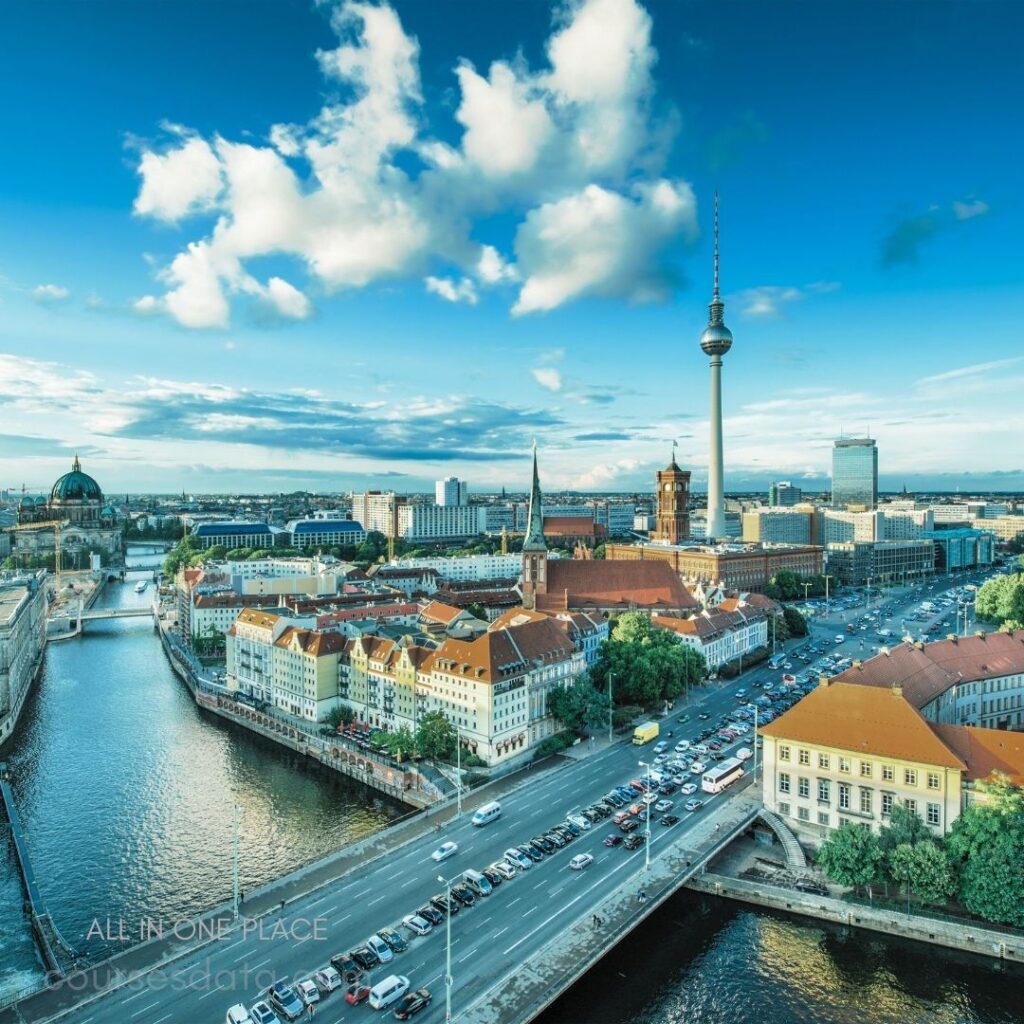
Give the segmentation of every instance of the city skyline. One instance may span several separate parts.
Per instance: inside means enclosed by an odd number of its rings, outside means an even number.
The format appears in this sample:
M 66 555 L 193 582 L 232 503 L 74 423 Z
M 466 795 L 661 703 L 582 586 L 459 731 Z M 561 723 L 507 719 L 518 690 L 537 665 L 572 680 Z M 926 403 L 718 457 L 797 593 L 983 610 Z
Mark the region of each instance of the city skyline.
M 878 439 L 880 489 L 1024 490 L 1024 471 L 1016 463 L 1024 364 L 1013 326 L 1023 307 L 1013 243 L 1022 219 L 1014 179 L 1013 31 L 1022 16 L 1011 4 L 860 7 L 734 4 L 734 17 L 717 17 L 715 4 L 587 0 L 552 13 L 547 3 L 521 3 L 507 10 L 450 2 L 454 17 L 437 18 L 435 5 L 276 4 L 247 19 L 232 5 L 147 6 L 104 19 L 101 4 L 65 7 L 44 29 L 39 5 L 8 5 L 4 37 L 22 41 L 0 68 L 9 96 L 26 80 L 39 87 L 0 114 L 8 138 L 34 141 L 0 176 L 0 487 L 40 490 L 79 454 L 107 491 L 356 490 L 372 486 L 425 492 L 446 475 L 468 479 L 472 490 L 526 489 L 530 440 L 540 439 L 549 490 L 650 491 L 675 439 L 696 493 L 707 487 L 708 363 L 697 348 L 711 290 L 711 195 L 722 194 L 722 294 L 737 343 L 723 382 L 725 493 L 756 489 L 783 477 L 810 490 L 827 489 L 832 443 L 844 430 Z M 160 55 L 144 44 L 156 33 L 169 41 Z M 126 74 L 138 85 L 129 96 L 113 84 Z M 76 95 L 75 117 L 55 99 Z

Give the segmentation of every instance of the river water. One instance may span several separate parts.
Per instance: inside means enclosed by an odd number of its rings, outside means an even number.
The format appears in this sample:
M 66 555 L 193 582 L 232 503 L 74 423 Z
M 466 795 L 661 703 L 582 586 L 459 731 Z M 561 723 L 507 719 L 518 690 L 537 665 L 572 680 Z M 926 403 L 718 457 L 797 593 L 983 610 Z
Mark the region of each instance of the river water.
M 231 899 L 234 803 L 241 805 L 241 888 L 245 891 L 366 835 L 401 812 L 401 806 L 199 709 L 167 663 L 149 617 L 90 623 L 83 637 L 48 645 L 43 672 L 19 724 L 17 736 L 4 748 L 38 883 L 57 926 L 69 944 L 97 956 L 106 944 L 87 937 L 95 920 L 125 920 L 129 931 L 145 918 L 177 920 Z M 38 982 L 40 969 L 22 910 L 20 886 L 8 842 L 0 845 L 0 996 Z M 140 595 L 131 575 L 127 583 L 109 583 L 95 607 L 150 605 L 154 599 L 153 583 Z M 163 556 L 128 553 L 131 563 L 158 565 Z
M 199 710 L 169 668 L 148 618 L 92 624 L 81 639 L 50 645 L 42 678 L 20 725 L 18 737 L 5 748 L 40 885 L 57 926 L 72 944 L 99 954 L 102 944 L 84 939 L 95 919 L 180 918 L 231 898 L 232 805 L 242 805 L 242 888 L 249 889 L 377 828 L 399 811 L 367 791 Z M 1024 1023 L 1024 971 L 994 962 L 758 910 L 685 892 L 678 894 L 544 1014 L 542 1024 L 964 1024 Z M 0 846 L 0 996 L 40 980 L 40 970 L 21 910 L 21 892 L 6 843 Z M 108 585 L 99 606 L 149 604 L 153 590 L 137 596 L 131 583 Z

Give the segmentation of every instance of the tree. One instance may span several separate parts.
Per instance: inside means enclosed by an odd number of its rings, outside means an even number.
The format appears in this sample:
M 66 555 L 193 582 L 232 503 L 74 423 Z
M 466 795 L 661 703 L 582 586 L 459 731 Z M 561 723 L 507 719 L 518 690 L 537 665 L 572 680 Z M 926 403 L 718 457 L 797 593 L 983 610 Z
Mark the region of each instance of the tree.
M 1020 622 L 1024 621 L 1024 574 L 1018 573 L 1011 575 L 1003 575 L 985 583 L 978 592 L 975 603 L 976 617 L 980 620 L 986 621 L 998 626 L 1009 620 Z
M 910 902 L 912 886 L 916 871 L 915 845 L 903 842 L 894 847 L 888 856 L 888 871 L 894 881 L 905 886 L 907 901 L 907 912 L 910 913 Z
M 955 822 L 947 840 L 947 848 L 954 871 L 958 877 L 957 896 L 964 908 L 989 920 L 1024 927 L 1024 872 L 1019 868 L 1024 862 L 1024 790 L 1011 785 L 1005 775 L 994 773 L 989 781 L 977 784 L 982 801 L 969 805 Z
M 932 903 L 944 902 L 953 892 L 955 887 L 952 871 L 946 853 L 940 845 L 933 840 L 925 840 L 914 845 L 914 869 L 913 884 L 915 890 L 922 901 Z
M 472 602 L 466 606 L 465 611 L 484 622 L 488 622 L 488 617 L 487 612 L 483 605 L 478 602 Z
M 420 720 L 415 736 L 415 746 L 423 756 L 432 760 L 453 760 L 456 752 L 457 734 L 454 727 L 442 711 L 433 711 L 425 714 Z
M 209 559 L 218 561 L 224 559 L 227 553 L 227 548 L 223 545 L 213 545 L 207 550 L 206 555 Z
M 583 675 L 568 686 L 556 688 L 549 692 L 547 699 L 547 707 L 550 713 L 569 729 L 581 735 L 585 730 L 607 725 L 610 705 L 606 693 L 596 689 L 588 675 Z
M 679 642 L 671 631 L 653 628 L 647 616 L 642 613 L 628 612 L 620 616 L 615 625 L 610 639 L 602 645 L 598 661 L 590 671 L 598 690 L 606 689 L 609 672 L 612 678 L 614 699 L 618 702 L 650 705 L 675 698 L 687 687 L 705 681 L 707 673 L 706 662 L 702 654 Z
M 802 637 L 808 635 L 808 627 L 805 617 L 795 608 L 788 606 L 783 609 L 783 616 L 790 635 L 794 637 Z
M 403 727 L 394 732 L 375 731 L 371 737 L 371 742 L 385 749 L 396 761 L 401 762 L 416 753 L 416 742 L 413 733 L 407 727 Z
M 781 644 L 790 639 L 790 630 L 786 619 L 783 614 L 769 613 L 768 632 L 769 639 L 774 638 L 776 644 Z
M 327 713 L 321 721 L 325 724 L 330 726 L 336 731 L 339 726 L 346 725 L 355 719 L 355 714 L 352 708 L 348 705 L 342 703 L 331 709 Z
M 871 830 L 852 823 L 847 823 L 834 831 L 822 845 L 817 854 L 817 864 L 829 878 L 841 885 L 857 888 L 867 887 L 870 896 L 870 884 L 881 880 L 884 855 L 878 838 Z
M 888 858 L 897 846 L 904 844 L 912 845 L 920 841 L 931 838 L 931 833 L 919 815 L 899 803 L 892 807 L 889 824 L 880 831 L 880 842 L 883 853 Z

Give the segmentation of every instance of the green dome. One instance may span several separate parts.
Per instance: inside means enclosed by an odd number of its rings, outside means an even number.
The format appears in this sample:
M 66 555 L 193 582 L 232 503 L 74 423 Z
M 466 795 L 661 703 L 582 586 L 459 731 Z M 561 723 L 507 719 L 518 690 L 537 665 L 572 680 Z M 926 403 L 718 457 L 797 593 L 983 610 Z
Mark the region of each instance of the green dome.
M 102 493 L 100 487 L 94 479 L 81 471 L 79 459 L 75 456 L 72 471 L 60 477 L 53 486 L 50 498 L 51 502 L 56 501 L 62 502 L 71 501 L 102 501 Z

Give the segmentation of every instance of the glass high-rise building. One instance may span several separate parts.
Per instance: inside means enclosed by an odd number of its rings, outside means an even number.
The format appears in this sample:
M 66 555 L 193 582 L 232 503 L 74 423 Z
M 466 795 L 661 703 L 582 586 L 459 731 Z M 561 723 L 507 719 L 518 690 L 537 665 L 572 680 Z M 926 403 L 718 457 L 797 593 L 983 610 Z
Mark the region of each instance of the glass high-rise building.
M 841 438 L 834 441 L 832 472 L 832 508 L 856 506 L 872 509 L 876 507 L 878 487 L 877 450 L 875 439 L 867 438 Z

